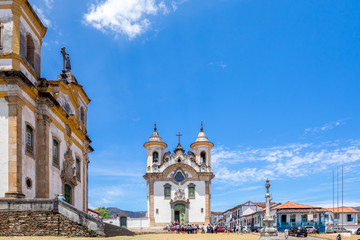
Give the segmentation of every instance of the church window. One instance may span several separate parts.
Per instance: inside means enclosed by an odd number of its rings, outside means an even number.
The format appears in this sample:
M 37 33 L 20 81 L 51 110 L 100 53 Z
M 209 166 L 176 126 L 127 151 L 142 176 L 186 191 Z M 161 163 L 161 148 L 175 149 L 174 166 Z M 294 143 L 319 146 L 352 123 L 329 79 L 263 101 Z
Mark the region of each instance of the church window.
M 206 154 L 203 150 L 203 153 L 202 151 L 200 155 L 201 161 L 202 163 L 206 163 Z
M 0 50 L 3 49 L 3 32 L 4 26 L 0 21 Z
M 26 38 L 26 59 L 33 68 L 35 65 L 35 47 L 34 42 L 29 33 Z
M 85 112 L 83 107 L 80 107 L 80 120 L 84 125 L 85 123 Z
M 171 185 L 169 184 L 165 184 L 164 187 L 164 195 L 165 199 L 170 199 L 171 197 Z
M 59 167 L 59 142 L 55 137 L 53 140 L 53 166 L 60 168 Z
M 190 199 L 194 199 L 195 197 L 195 184 L 191 183 L 188 185 L 188 194 Z
M 33 152 L 33 131 L 32 127 L 31 127 L 28 125 L 26 125 L 26 151 L 32 154 Z
M 174 177 L 174 180 L 179 183 L 183 182 L 185 178 L 185 177 L 181 171 L 180 171 L 176 173 Z
M 81 178 L 81 161 L 77 156 L 76 161 L 76 177 L 79 182 Z
M 27 177 L 25 181 L 26 185 L 27 188 L 30 189 L 32 188 L 32 180 L 31 179 Z
M 156 152 L 153 152 L 153 163 L 158 163 L 158 161 L 159 157 L 158 152 L 154 151 Z
M 68 204 L 72 204 L 72 188 L 69 184 L 65 184 L 64 187 L 64 192 L 65 202 L 70 203 Z

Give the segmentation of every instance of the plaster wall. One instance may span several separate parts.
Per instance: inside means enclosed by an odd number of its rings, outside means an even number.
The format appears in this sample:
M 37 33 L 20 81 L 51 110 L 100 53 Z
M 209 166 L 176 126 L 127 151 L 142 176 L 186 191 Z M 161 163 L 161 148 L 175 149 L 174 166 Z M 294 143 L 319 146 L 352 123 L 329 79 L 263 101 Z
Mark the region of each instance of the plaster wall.
M 36 164 L 35 160 L 36 152 L 36 145 L 35 145 L 37 141 L 36 136 L 36 127 L 35 114 L 28 106 L 24 105 L 23 107 L 22 114 L 22 158 L 23 161 L 22 166 L 22 183 L 23 187 L 22 189 L 24 194 L 26 198 L 35 198 L 36 187 L 36 176 L 35 178 Z M 33 140 L 34 146 L 34 150 L 33 155 L 26 152 L 26 125 L 29 124 L 33 128 L 34 132 L 34 136 Z M 32 182 L 32 188 L 27 188 L 25 184 L 26 178 L 30 178 Z M 24 97 L 26 93 L 23 92 Z
M 8 107 L 7 102 L 4 98 L 0 98 L 0 152 L 0 176 L 4 176 L 0 178 L 0 198 L 5 196 L 5 193 L 8 192 L 8 136 L 9 138 L 8 131 L 9 127 L 8 120 Z

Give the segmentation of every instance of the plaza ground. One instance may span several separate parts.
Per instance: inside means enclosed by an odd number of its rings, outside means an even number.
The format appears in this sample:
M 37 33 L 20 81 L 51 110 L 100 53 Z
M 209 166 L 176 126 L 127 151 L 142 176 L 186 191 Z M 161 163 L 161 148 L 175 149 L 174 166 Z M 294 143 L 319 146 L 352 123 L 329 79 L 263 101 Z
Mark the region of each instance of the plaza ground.
M 260 236 L 256 234 L 234 234 L 232 233 L 228 234 L 224 233 L 212 234 L 188 234 L 184 233 L 180 234 L 173 234 L 155 234 L 137 235 L 133 237 L 129 237 L 125 236 L 121 237 L 99 238 L 89 238 L 75 237 L 69 239 L 82 240 L 136 240 L 187 240 L 191 239 L 212 240 L 222 240 L 226 239 L 233 240 L 257 240 Z M 24 237 L 0 237 L 0 240 L 8 240 L 12 239 L 17 240 L 68 240 L 68 237 L 41 237 L 37 236 L 31 237 L 26 236 Z M 336 236 L 333 236 L 322 234 L 318 235 L 311 235 L 306 238 L 300 237 L 289 237 L 288 240 L 316 240 L 323 239 L 336 240 Z M 360 235 L 353 235 L 350 237 L 343 237 L 342 240 L 355 240 L 360 239 Z M 282 232 L 279 235 L 280 240 L 284 239 Z

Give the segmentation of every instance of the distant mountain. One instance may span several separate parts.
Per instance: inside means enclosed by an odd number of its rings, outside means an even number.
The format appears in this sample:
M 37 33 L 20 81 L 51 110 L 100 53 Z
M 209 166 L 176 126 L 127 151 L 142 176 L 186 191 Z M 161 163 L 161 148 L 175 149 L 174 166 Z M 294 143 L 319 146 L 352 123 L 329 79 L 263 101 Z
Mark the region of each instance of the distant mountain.
M 358 207 L 353 207 L 355 210 L 360 211 L 360 206 Z
M 107 209 L 109 212 L 111 216 L 116 216 L 120 213 L 124 213 L 128 214 L 128 216 L 132 218 L 136 218 L 145 217 L 147 212 L 145 211 L 135 211 L 137 212 L 122 210 L 121 209 L 114 207 L 108 207 Z

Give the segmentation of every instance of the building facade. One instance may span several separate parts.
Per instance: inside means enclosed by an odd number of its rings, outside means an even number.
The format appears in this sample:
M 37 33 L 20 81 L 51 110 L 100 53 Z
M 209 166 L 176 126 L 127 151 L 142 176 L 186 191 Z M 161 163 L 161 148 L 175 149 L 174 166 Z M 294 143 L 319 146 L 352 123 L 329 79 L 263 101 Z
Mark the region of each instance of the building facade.
M 91 101 L 72 73 L 69 55 L 62 49 L 64 64 L 63 68 L 56 80 L 48 80 L 41 77 L 41 50 L 42 42 L 47 30 L 34 11 L 27 0 L 0 0 L 0 180 L 0 198 L 53 198 L 62 193 L 68 202 L 75 206 L 78 210 L 86 211 L 88 199 L 88 153 L 92 151 L 87 133 L 87 106 Z
M 154 131 L 152 135 L 144 145 L 147 151 L 147 168 L 144 177 L 147 182 L 148 196 L 148 215 L 150 222 L 150 226 L 164 226 L 169 223 L 188 224 L 206 224 L 210 223 L 210 216 L 211 180 L 215 177 L 211 170 L 211 149 L 213 145 L 206 136 L 202 128 L 195 141 L 191 146 L 192 151 L 185 152 L 180 143 L 180 134 L 178 134 L 179 138 L 179 142 L 173 153 L 169 151 L 166 152 L 167 144 L 163 142 L 158 133 L 155 125 Z

